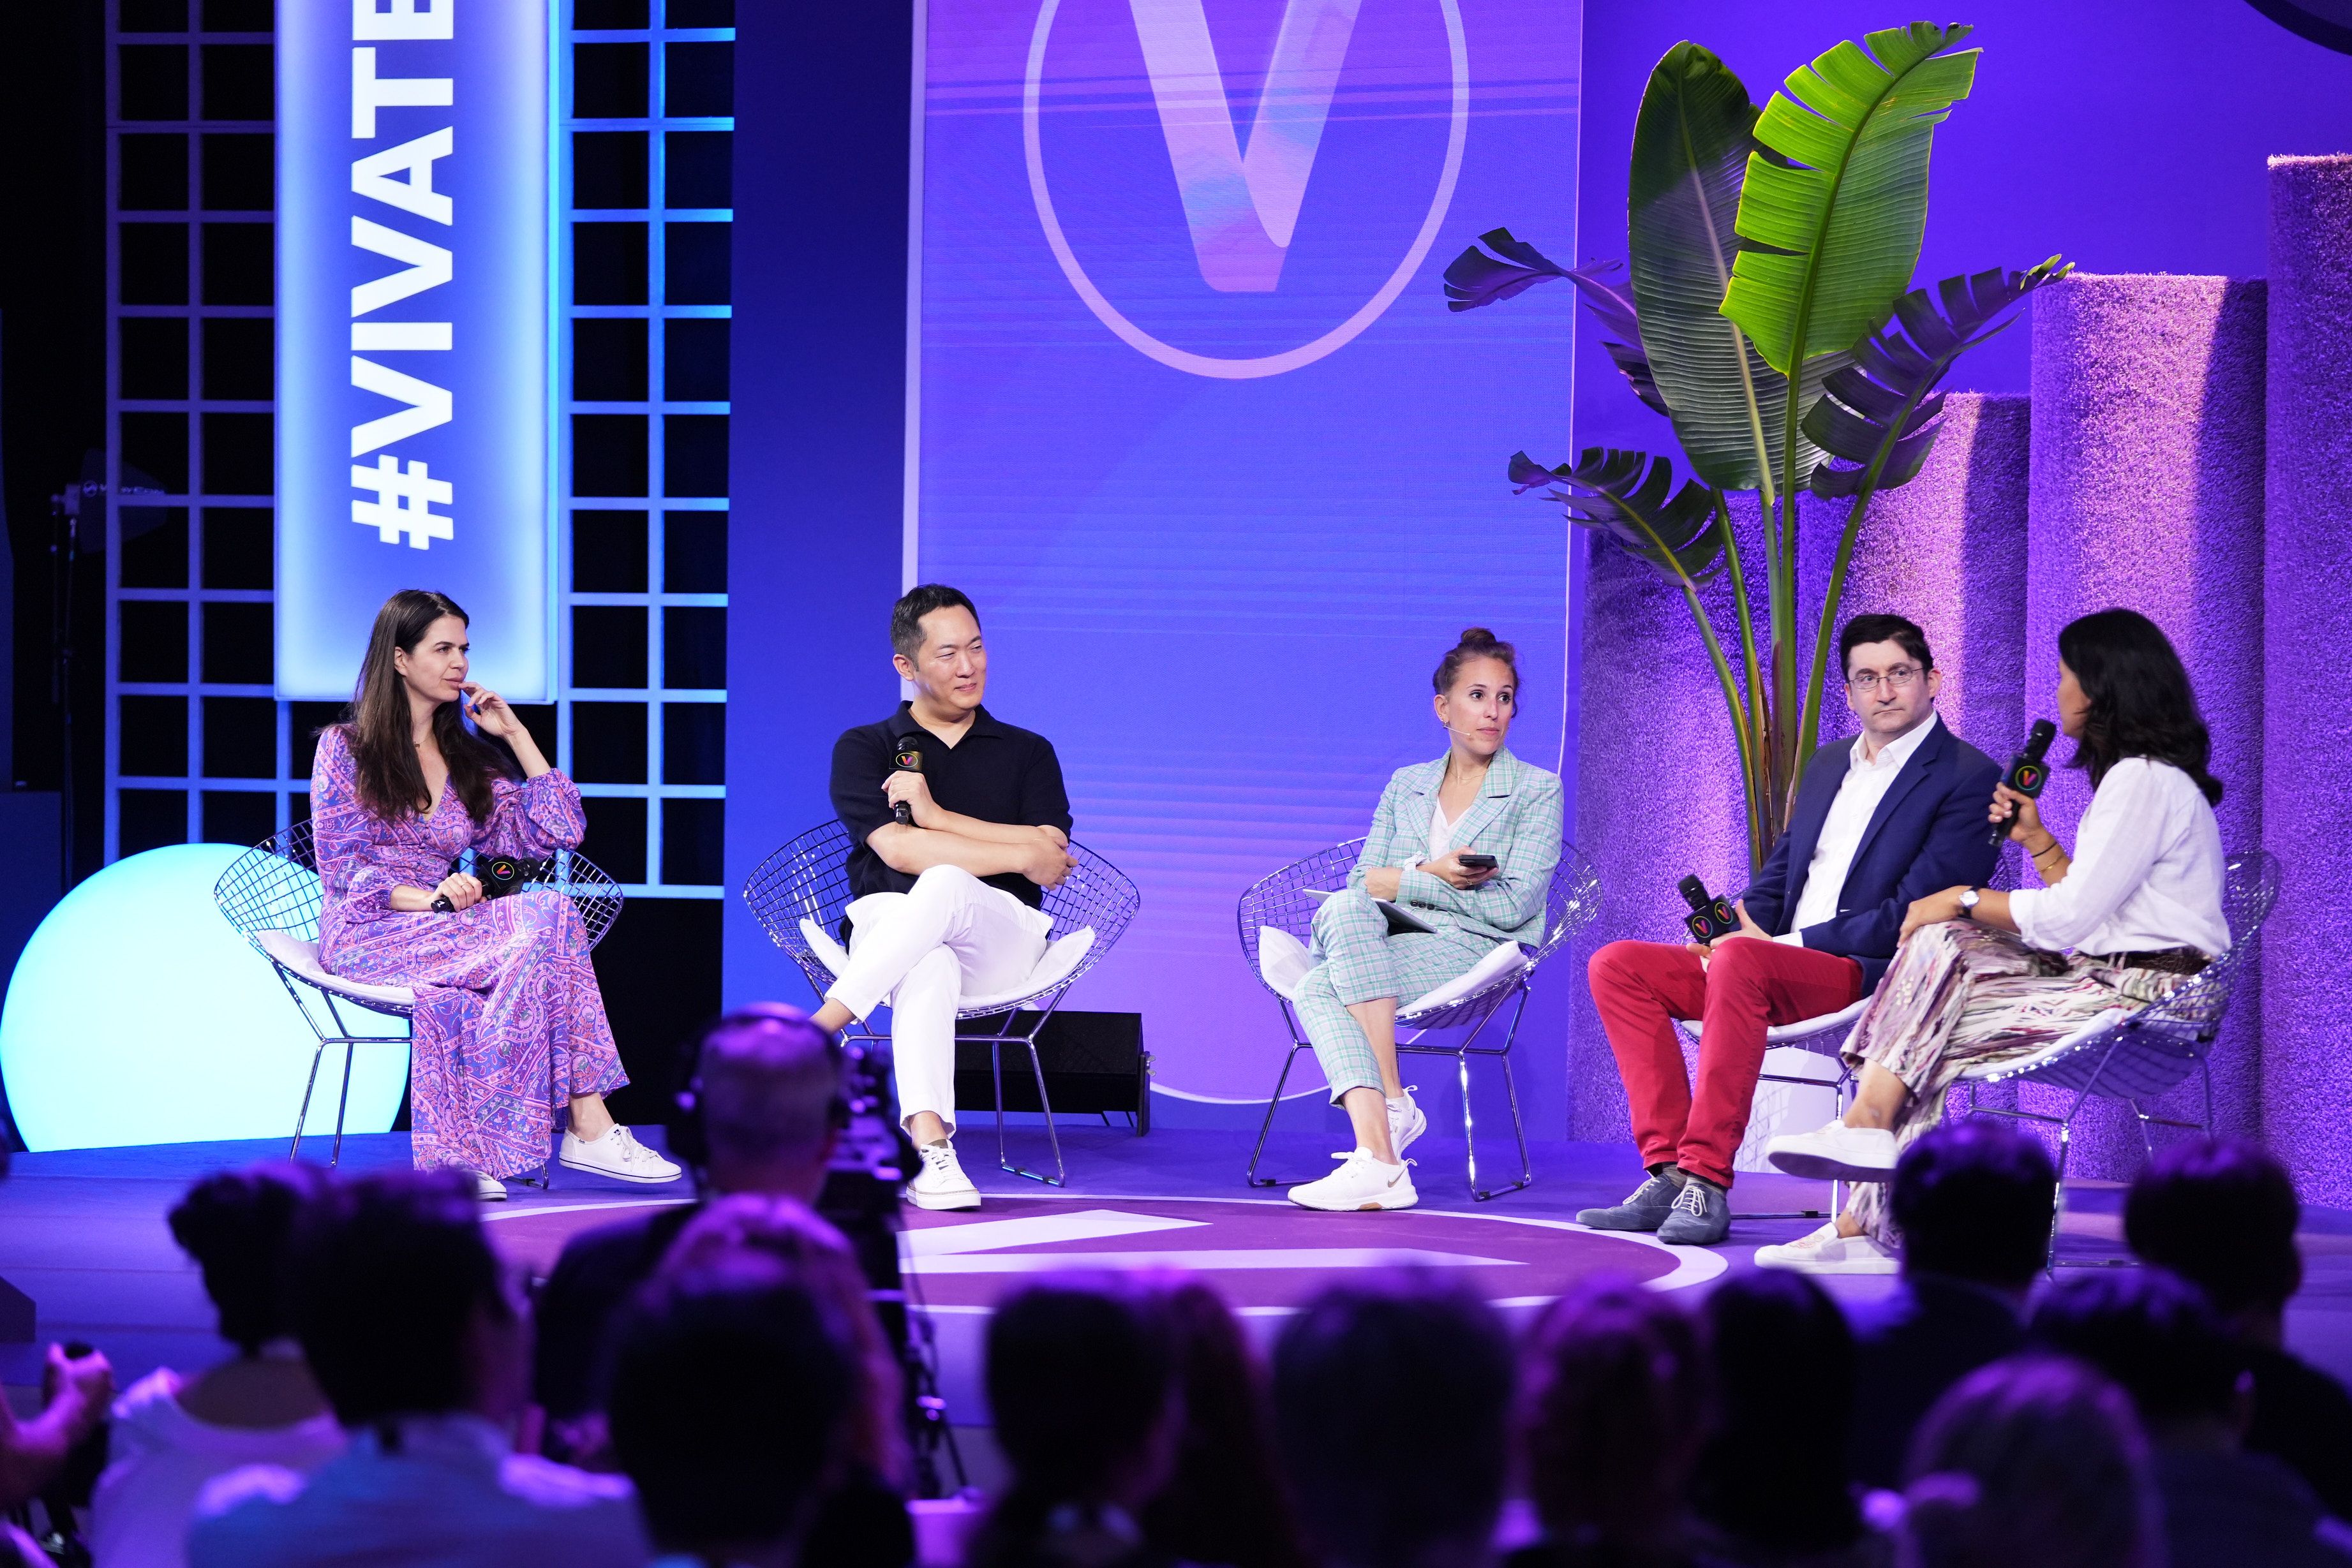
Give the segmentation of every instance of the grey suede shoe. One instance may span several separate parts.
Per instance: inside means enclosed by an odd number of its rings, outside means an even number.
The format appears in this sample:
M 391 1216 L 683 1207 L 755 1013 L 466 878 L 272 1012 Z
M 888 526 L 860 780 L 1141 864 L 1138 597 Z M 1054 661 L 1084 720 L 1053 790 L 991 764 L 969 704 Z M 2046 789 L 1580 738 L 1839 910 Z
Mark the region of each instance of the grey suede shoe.
M 1657 1231 L 1672 1212 L 1685 1179 L 1676 1166 L 1663 1166 L 1617 1207 L 1582 1209 L 1576 1215 L 1576 1223 L 1598 1229 L 1638 1231 Z
M 1687 1176 L 1665 1221 L 1657 1228 L 1658 1240 L 1672 1245 L 1712 1246 L 1725 1240 L 1730 1228 L 1731 1215 L 1726 1190 L 1703 1178 Z

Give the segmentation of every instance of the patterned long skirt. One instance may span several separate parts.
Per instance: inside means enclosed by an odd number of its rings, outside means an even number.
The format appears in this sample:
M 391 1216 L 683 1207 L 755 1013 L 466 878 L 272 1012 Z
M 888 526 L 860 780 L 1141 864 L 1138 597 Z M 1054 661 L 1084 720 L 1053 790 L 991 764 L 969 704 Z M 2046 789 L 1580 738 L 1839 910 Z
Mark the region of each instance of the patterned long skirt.
M 1850 1067 L 1873 1062 L 1899 1079 L 1911 1092 L 1894 1124 L 1899 1152 L 1943 1119 L 1947 1096 L 1964 1070 L 2026 1056 L 2075 1032 L 2102 1012 L 2134 1009 L 2166 997 L 2185 977 L 2145 968 L 2120 968 L 2087 958 L 2033 948 L 2016 935 L 1958 920 L 1922 927 L 1903 945 L 1842 1051 Z M 1846 1212 L 1883 1245 L 1897 1245 L 1885 1183 L 1856 1186 Z

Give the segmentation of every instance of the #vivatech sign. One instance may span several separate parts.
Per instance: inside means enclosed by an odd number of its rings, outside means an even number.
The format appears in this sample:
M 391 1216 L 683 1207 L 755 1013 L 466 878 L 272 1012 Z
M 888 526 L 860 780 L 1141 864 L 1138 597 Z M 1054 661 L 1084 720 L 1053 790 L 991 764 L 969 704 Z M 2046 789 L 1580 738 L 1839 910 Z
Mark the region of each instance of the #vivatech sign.
M 413 586 L 442 591 L 471 612 L 478 677 L 519 701 L 551 695 L 549 125 L 550 26 L 545 0 L 280 0 L 278 33 L 278 343 L 277 690 L 283 698 L 348 697 L 372 618 L 390 592 Z

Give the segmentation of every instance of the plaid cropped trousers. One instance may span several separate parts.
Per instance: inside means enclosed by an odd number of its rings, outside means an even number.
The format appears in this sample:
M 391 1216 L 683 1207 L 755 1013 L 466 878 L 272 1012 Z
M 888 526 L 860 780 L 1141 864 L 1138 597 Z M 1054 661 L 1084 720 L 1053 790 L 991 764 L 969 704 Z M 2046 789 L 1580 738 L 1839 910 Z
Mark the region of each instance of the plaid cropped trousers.
M 1404 1005 L 1470 970 L 1496 946 L 1493 937 L 1456 931 L 1389 935 L 1387 918 L 1372 897 L 1348 890 L 1325 900 L 1313 917 L 1311 955 L 1318 960 L 1300 983 L 1295 1007 L 1337 1104 L 1352 1087 L 1384 1088 L 1371 1045 L 1347 1006 L 1388 998 Z

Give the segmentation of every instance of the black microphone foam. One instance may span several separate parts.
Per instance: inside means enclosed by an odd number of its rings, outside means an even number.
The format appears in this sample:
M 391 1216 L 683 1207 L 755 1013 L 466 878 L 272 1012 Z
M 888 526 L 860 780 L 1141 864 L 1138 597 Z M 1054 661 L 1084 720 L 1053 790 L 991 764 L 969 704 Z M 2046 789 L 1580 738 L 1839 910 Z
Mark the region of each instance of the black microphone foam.
M 1707 944 L 1739 929 L 1738 916 L 1729 900 L 1709 895 L 1701 878 L 1694 873 L 1686 876 L 1677 883 L 1678 891 L 1693 911 L 1684 923 L 1696 942 Z
M 2000 782 L 2016 794 L 2037 799 L 2048 782 L 2046 754 L 2057 733 L 2055 725 L 2046 718 L 2034 720 L 2023 747 L 2012 757 Z M 1988 842 L 1997 846 L 2006 839 L 2015 814 L 2013 807 L 2009 818 L 1994 825 Z

